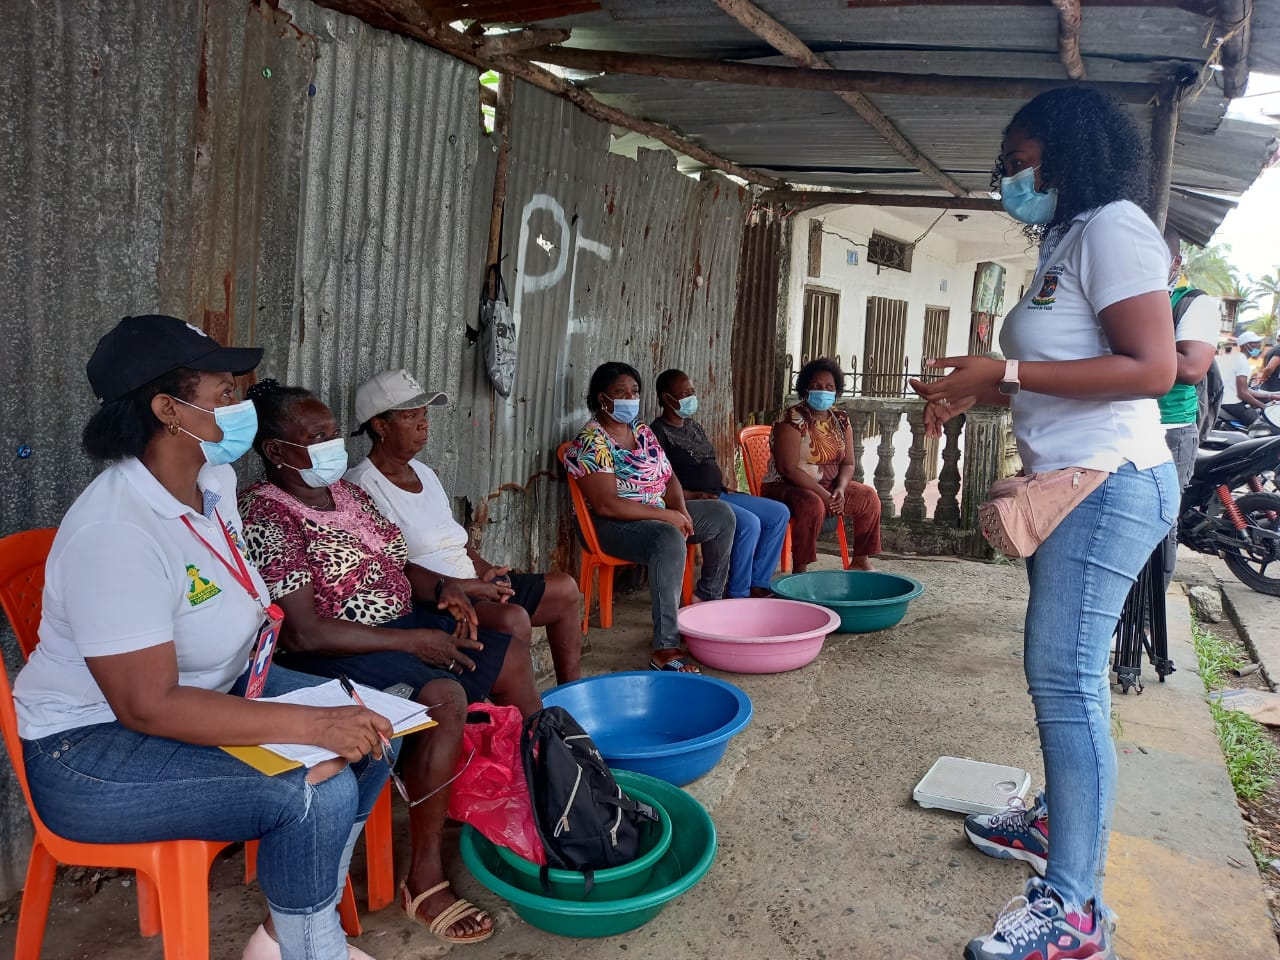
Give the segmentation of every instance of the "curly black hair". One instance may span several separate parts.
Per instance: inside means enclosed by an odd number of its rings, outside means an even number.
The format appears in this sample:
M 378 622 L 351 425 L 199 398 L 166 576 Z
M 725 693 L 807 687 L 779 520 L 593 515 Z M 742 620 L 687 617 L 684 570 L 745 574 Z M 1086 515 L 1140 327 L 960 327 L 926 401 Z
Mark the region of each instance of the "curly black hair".
M 83 429 L 81 443 L 86 454 L 96 461 L 111 461 L 141 457 L 150 441 L 163 426 L 151 409 L 151 400 L 162 394 L 189 401 L 193 399 L 202 375 L 200 371 L 187 368 L 179 368 L 168 372 L 116 399 L 103 404 L 93 415 Z
M 797 375 L 796 384 L 796 394 L 802 397 L 808 392 L 809 385 L 819 372 L 827 372 L 832 375 L 835 383 L 837 397 L 844 392 L 844 374 L 835 360 L 823 357 L 811 360 L 802 367 Z
M 266 467 L 272 467 L 263 451 L 263 443 L 270 439 L 283 439 L 285 428 L 295 406 L 301 401 L 316 397 L 311 391 L 301 387 L 283 385 L 270 377 L 253 384 L 246 393 L 246 398 L 254 403 L 258 419 L 258 429 L 253 446 Z
M 596 368 L 590 379 L 586 399 L 588 409 L 594 414 L 600 413 L 601 407 L 598 396 L 605 392 L 611 384 L 621 376 L 630 376 L 635 380 L 639 391 L 643 390 L 642 378 L 637 370 L 632 366 L 624 362 L 615 361 L 605 363 Z
M 1082 86 L 1056 88 L 1038 95 L 1018 110 L 1004 131 L 1005 136 L 1014 131 L 1039 142 L 1042 150 L 1041 181 L 1057 189 L 1058 200 L 1052 221 L 1044 225 L 1028 225 L 1024 232 L 1035 242 L 1080 213 L 1119 200 L 1127 200 L 1144 207 L 1150 194 L 1148 145 L 1131 116 L 1118 101 L 1096 89 Z M 992 190 L 998 190 L 1005 171 L 999 157 L 992 175 Z

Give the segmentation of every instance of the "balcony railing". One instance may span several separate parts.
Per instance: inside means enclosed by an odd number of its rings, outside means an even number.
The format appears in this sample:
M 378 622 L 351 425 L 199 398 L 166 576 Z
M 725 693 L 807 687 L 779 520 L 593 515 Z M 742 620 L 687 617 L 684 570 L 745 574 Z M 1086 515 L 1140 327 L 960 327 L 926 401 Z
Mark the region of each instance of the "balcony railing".
M 946 423 L 940 447 L 935 501 L 930 515 L 928 447 L 924 424 L 924 402 L 917 398 L 885 398 L 857 396 L 843 398 L 838 405 L 851 417 L 857 465 L 854 479 L 872 485 L 880 497 L 883 547 L 888 551 L 990 558 L 993 554 L 977 527 L 977 509 L 995 480 L 1015 473 L 1020 466 L 1011 439 L 1009 412 L 1005 408 L 980 406 Z M 902 457 L 896 448 L 904 418 L 911 437 L 902 477 L 897 476 Z M 870 479 L 865 479 L 864 455 L 871 444 L 875 444 L 875 465 Z

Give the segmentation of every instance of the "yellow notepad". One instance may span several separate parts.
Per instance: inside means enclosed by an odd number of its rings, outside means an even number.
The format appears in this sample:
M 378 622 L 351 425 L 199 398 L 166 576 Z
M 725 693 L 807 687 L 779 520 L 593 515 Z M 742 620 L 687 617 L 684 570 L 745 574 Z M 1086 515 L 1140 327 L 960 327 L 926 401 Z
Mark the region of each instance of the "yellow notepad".
M 224 746 L 223 750 L 270 776 L 303 766 L 309 767 L 338 756 L 333 751 L 311 745 L 273 743 L 264 745 Z M 423 705 L 356 683 L 356 688 L 367 707 L 390 721 L 393 727 L 392 737 L 400 737 L 437 725 Z M 265 702 L 280 702 L 322 707 L 350 706 L 353 702 L 336 679 L 322 684 L 302 688 L 280 696 L 261 698 Z

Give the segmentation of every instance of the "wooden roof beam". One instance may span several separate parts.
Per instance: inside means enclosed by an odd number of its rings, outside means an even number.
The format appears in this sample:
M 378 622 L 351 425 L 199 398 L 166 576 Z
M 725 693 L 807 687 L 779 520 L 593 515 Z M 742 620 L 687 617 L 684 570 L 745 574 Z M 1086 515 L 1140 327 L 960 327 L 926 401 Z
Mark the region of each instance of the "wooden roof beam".
M 563 42 L 570 38 L 570 31 L 565 29 L 548 29 L 531 28 L 497 35 L 483 36 L 477 46 L 476 53 L 480 56 L 493 56 L 506 55 L 537 47 Z
M 1080 0 L 1051 0 L 1059 15 L 1059 29 L 1058 40 L 1059 56 L 1070 79 L 1080 81 L 1087 79 L 1086 72 L 1081 56 L 1080 38 L 1082 14 Z
M 376 19 L 369 19 L 369 10 L 363 0 L 319 0 L 320 5 L 359 17 L 374 25 L 416 39 L 485 70 L 492 69 L 535 85 L 572 102 L 593 118 L 652 138 L 708 166 L 752 183 L 771 188 L 786 187 L 785 182 L 732 162 L 679 135 L 669 127 L 636 118 L 597 100 L 586 91 L 515 55 L 483 56 L 478 48 L 478 38 L 465 36 L 432 16 L 414 0 L 380 0 Z
M 805 67 L 817 70 L 832 70 L 832 65 L 812 51 L 800 38 L 749 0 L 715 0 L 716 4 L 744 27 Z M 968 191 L 937 166 L 905 137 L 885 114 L 863 93 L 856 91 L 840 91 L 835 94 L 846 103 L 891 146 L 914 166 L 953 195 L 966 196 Z
M 757 196 L 758 203 L 803 207 L 829 205 L 853 205 L 983 211 L 1002 211 L 1001 201 L 982 197 L 929 196 L 904 194 L 888 194 L 871 192 L 825 191 L 810 191 L 795 189 L 776 189 L 765 191 Z
M 725 61 L 553 46 L 526 52 L 527 58 L 583 71 L 646 76 L 668 79 L 729 83 L 743 85 L 834 92 L 857 89 L 865 92 L 937 97 L 1026 100 L 1048 90 L 1071 85 L 1072 81 L 1055 79 L 958 76 L 835 69 L 821 70 Z M 1092 83 L 1124 102 L 1147 103 L 1157 94 L 1157 83 L 1125 82 Z

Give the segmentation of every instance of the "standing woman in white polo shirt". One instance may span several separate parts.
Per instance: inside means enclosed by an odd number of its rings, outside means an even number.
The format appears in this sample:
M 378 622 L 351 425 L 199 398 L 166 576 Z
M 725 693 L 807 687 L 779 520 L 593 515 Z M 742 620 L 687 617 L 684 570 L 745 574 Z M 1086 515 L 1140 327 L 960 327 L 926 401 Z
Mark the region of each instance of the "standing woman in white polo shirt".
M 1046 777 L 1046 802 L 994 817 L 969 817 L 965 828 L 971 840 L 989 855 L 1028 860 L 1042 873 L 1003 913 L 992 933 L 967 945 L 966 960 L 1056 960 L 1065 956 L 1105 960 L 1115 957 L 1101 889 L 1116 780 L 1116 759 L 1110 732 L 1109 651 L 1122 603 L 1139 571 L 1175 519 L 1178 487 L 1156 402 L 1174 383 L 1176 360 L 1167 277 L 1170 259 L 1163 237 L 1140 206 L 1149 192 L 1145 140 L 1123 108 L 1094 89 L 1071 86 L 1041 94 L 1022 108 L 1007 127 L 995 175 L 1004 207 L 1041 246 L 1033 284 L 1005 318 L 999 343 L 1007 361 L 969 356 L 930 361 L 955 372 L 915 389 L 928 400 L 925 421 L 935 436 L 945 421 L 979 403 L 1009 405 L 1025 472 L 1038 473 L 1073 466 L 1107 470 L 1108 478 L 1073 509 L 1027 562 L 1030 592 L 1024 631 L 1024 666 L 1039 731 Z
M 178 839 L 259 840 L 258 875 L 271 915 L 248 941 L 244 960 L 347 960 L 368 955 L 347 945 L 335 909 L 356 837 L 390 772 L 389 762 L 378 758 L 379 736 L 392 733 L 387 720 L 358 706 L 328 709 L 260 702 L 244 697 L 270 602 L 265 583 L 240 552 L 242 530 L 231 463 L 249 449 L 258 425 L 252 403 L 237 402 L 233 375 L 251 371 L 261 359 L 261 349 L 226 349 L 196 328 L 170 316 L 127 317 L 101 339 L 86 369 L 100 406 L 83 431 L 83 447 L 94 459 L 111 463 L 72 505 L 59 528 L 48 559 L 39 645 L 15 681 L 14 692 L 32 800 L 50 830 L 81 843 L 130 843 Z M 268 777 L 218 746 L 296 742 L 327 747 L 343 759 Z M 270 666 L 261 694 L 276 695 L 321 681 Z M 274 630 L 260 659 L 268 663 Z

